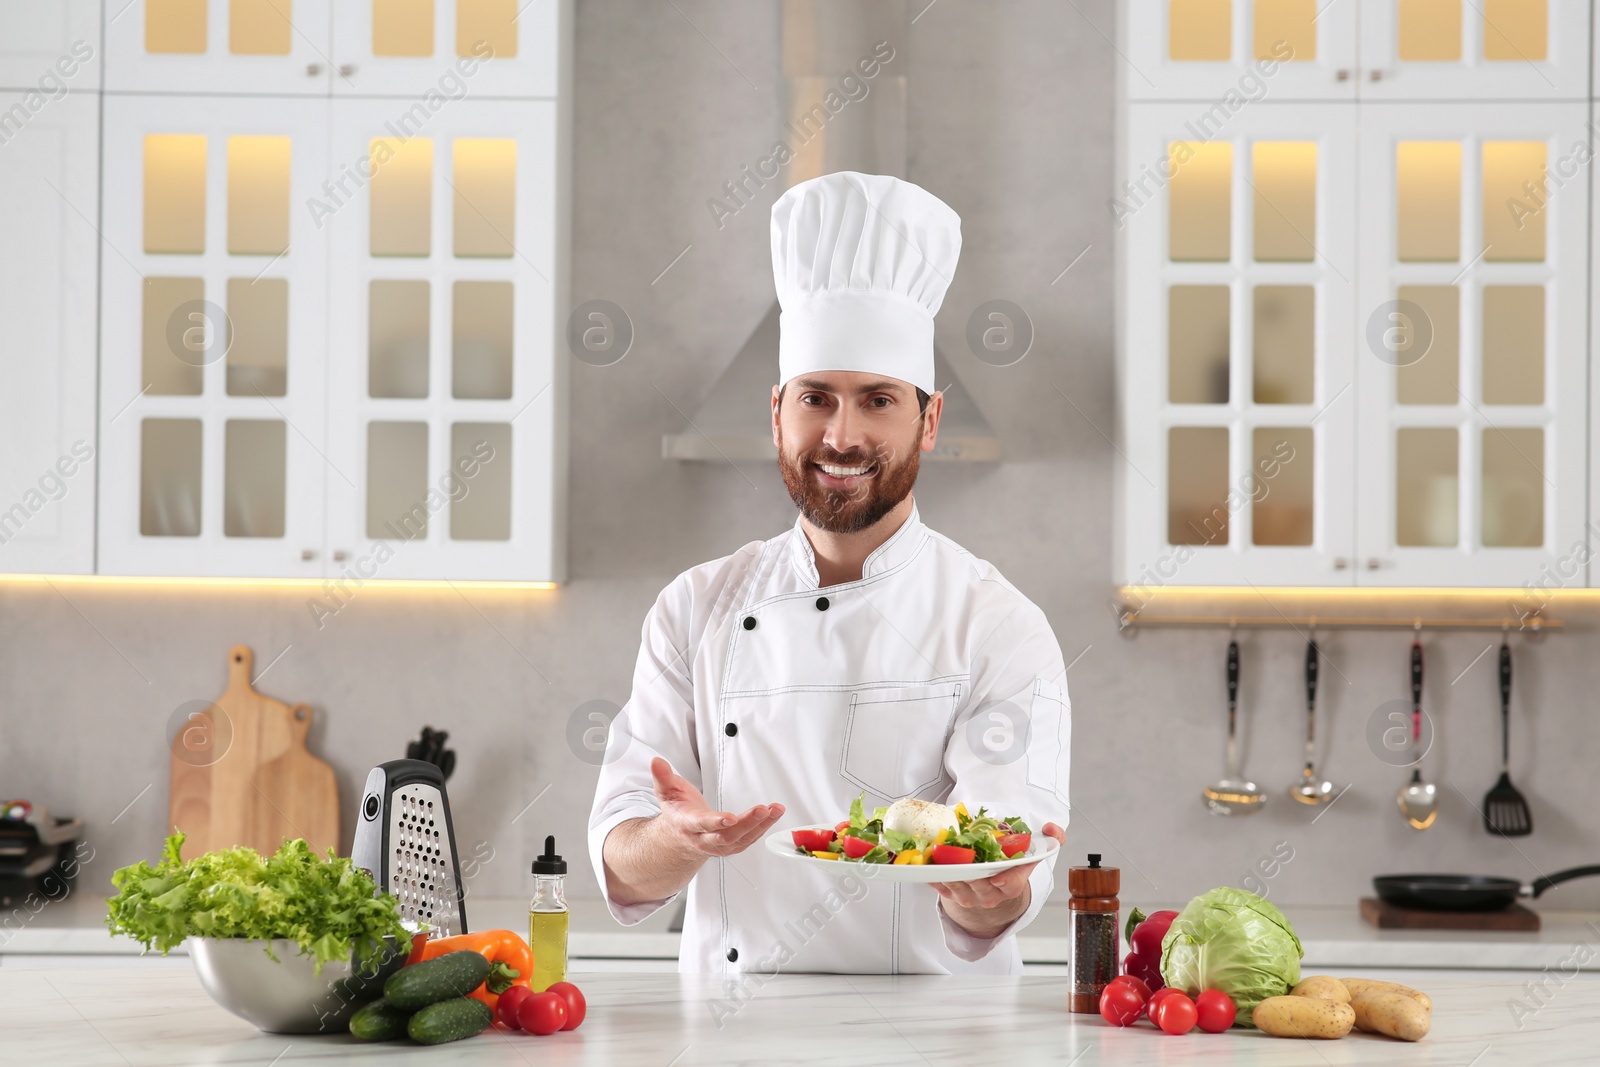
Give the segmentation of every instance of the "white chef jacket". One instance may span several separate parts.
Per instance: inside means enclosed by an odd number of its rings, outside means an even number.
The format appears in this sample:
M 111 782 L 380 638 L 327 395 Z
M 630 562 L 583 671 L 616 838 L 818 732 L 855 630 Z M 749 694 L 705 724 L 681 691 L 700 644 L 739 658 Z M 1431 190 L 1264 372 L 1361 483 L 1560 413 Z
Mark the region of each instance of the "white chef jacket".
M 683 573 L 662 592 L 645 620 L 631 697 L 613 724 L 589 822 L 589 852 L 612 915 L 624 925 L 636 924 L 673 898 L 627 906 L 612 901 L 601 854 L 606 835 L 621 821 L 658 814 L 649 762 L 658 755 L 702 791 L 712 809 L 741 812 L 758 803 L 782 802 L 787 811 L 771 834 L 799 825 L 835 824 L 864 789 L 867 810 L 909 795 L 1025 819 L 1036 836 L 1047 821 L 1068 825 L 1070 713 L 1061 651 L 1043 613 L 989 564 L 922 524 L 914 504 L 909 518 L 865 560 L 861 580 L 820 588 L 813 550 L 801 526 Z M 689 884 L 679 971 L 1015 974 L 1023 969 L 1014 934 L 1035 918 L 1054 885 L 1048 865 L 1034 868 L 1030 907 L 995 939 L 974 938 L 945 917 L 931 886 L 874 881 L 865 865 L 824 873 L 771 854 L 764 839 L 735 856 L 709 859 Z

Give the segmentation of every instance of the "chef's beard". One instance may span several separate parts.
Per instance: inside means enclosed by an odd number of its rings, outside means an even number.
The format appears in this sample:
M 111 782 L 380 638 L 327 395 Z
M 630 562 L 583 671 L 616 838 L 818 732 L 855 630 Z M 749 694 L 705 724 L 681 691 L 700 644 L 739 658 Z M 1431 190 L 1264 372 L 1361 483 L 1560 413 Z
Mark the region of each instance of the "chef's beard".
M 840 453 L 824 445 L 792 458 L 784 447 L 780 429 L 779 450 L 780 470 L 791 498 L 808 521 L 823 531 L 838 534 L 854 533 L 871 527 L 891 511 L 911 493 L 919 469 L 920 451 L 917 445 L 921 435 L 917 433 L 904 459 L 896 461 L 896 449 L 882 444 L 874 454 L 864 451 Z M 878 469 L 859 486 L 849 490 L 827 487 L 818 480 L 815 464 L 819 462 L 852 467 L 874 462 Z

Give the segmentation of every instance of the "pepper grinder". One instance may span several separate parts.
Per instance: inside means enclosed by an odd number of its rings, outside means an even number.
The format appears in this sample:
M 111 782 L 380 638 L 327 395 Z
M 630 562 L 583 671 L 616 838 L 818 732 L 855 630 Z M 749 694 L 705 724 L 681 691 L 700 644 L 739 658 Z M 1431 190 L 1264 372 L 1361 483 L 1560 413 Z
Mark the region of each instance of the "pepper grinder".
M 1072 948 L 1069 1011 L 1073 1013 L 1098 1013 L 1101 993 L 1116 976 L 1118 969 L 1118 930 L 1120 869 L 1101 866 L 1101 854 L 1090 853 L 1087 866 L 1073 866 L 1068 869 L 1069 908 L 1071 913 Z

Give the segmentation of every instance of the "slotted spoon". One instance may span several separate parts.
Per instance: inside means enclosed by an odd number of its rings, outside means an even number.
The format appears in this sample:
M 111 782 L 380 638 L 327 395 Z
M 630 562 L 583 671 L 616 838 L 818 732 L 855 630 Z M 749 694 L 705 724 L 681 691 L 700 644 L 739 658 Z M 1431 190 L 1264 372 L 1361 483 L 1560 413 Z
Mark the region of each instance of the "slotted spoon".
M 1509 775 L 1509 705 L 1511 685 L 1511 655 L 1504 636 L 1499 651 L 1499 675 L 1502 722 L 1502 769 L 1498 780 L 1485 796 L 1483 806 L 1485 828 L 1488 832 L 1508 837 L 1529 835 L 1532 830 L 1531 813 L 1524 797 L 1512 784 Z

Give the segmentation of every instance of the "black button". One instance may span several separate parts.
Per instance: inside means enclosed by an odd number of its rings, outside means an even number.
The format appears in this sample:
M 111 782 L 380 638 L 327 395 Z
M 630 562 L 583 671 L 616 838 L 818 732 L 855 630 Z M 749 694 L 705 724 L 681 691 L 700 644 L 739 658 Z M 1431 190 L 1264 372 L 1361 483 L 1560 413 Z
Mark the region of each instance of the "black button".
M 724 731 L 727 736 L 732 737 L 738 733 L 738 726 L 734 723 L 730 722 L 725 725 Z
M 746 630 L 752 630 L 756 628 L 757 622 L 754 616 L 747 616 L 743 621 L 743 625 Z
M 827 597 L 819 597 L 816 602 L 816 608 L 820 611 L 824 611 L 828 610 L 830 603 Z
M 738 950 L 735 948 L 730 948 L 727 953 L 727 960 L 730 962 L 736 962 L 738 958 Z

